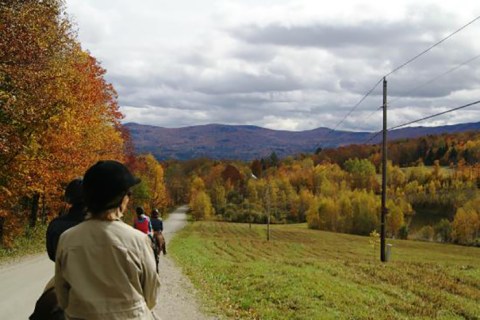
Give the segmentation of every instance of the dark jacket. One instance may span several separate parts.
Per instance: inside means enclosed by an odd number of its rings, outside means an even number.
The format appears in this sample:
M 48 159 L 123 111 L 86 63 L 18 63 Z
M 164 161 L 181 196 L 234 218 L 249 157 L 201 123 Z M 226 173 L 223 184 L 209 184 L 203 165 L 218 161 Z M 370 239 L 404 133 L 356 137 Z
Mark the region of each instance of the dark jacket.
M 50 259 L 55 262 L 55 258 L 57 246 L 60 236 L 63 232 L 75 226 L 84 220 L 86 212 L 83 204 L 76 204 L 71 207 L 66 215 L 61 216 L 56 218 L 51 221 L 47 229 L 46 238 L 46 243 L 48 255 Z
M 163 230 L 163 221 L 161 219 L 157 218 L 151 218 L 151 224 L 154 231 L 158 232 L 158 231 L 162 232 Z

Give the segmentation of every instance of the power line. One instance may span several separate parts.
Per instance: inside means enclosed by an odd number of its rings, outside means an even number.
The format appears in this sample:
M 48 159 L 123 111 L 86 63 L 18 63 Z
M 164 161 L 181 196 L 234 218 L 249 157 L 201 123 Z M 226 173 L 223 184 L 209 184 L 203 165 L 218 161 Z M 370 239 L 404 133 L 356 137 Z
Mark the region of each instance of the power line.
M 374 115 L 377 111 L 382 109 L 384 107 L 382 106 L 379 107 L 374 110 L 366 117 L 364 122 L 365 122 L 373 116 L 373 113 Z
M 340 124 L 344 122 L 347 117 L 368 97 L 375 89 L 377 87 L 379 83 L 383 81 L 383 77 L 382 79 L 378 80 L 372 88 L 365 94 L 363 96 L 341 120 L 335 125 L 333 129 L 330 129 L 327 133 L 325 137 L 323 137 L 323 143 L 324 143 L 328 142 L 326 140 L 330 135 L 333 132 L 337 129 Z M 322 142 L 318 142 L 315 146 L 315 150 L 317 150 L 322 144 Z
M 432 83 L 442 77 L 454 71 L 467 64 L 468 64 L 477 59 L 480 58 L 480 54 L 474 57 L 469 59 L 454 67 L 441 74 L 440 74 L 433 78 L 425 82 L 418 86 L 411 89 L 404 94 L 405 95 L 409 95 L 409 94 L 418 90 L 421 88 L 425 87 L 427 85 Z M 392 103 L 406 97 L 399 97 L 394 99 L 390 100 L 390 103 Z
M 480 16 L 478 16 L 472 20 L 455 31 L 434 44 L 425 50 L 421 52 L 401 65 L 395 68 L 383 77 L 386 77 L 396 72 L 409 64 L 420 57 L 428 52 L 445 41 L 461 31 L 476 21 L 480 19 Z
M 375 139 L 377 136 L 383 132 L 383 130 L 381 130 L 377 132 L 372 136 L 363 142 L 363 144 L 366 144 Z
M 435 117 L 451 112 L 455 111 L 472 106 L 477 104 L 480 103 L 480 100 L 473 102 L 462 106 L 451 109 L 425 117 L 399 125 L 389 128 L 388 131 L 394 130 L 399 128 L 402 127 L 415 123 L 425 120 Z
M 325 139 L 329 137 L 330 133 L 335 131 L 358 107 L 373 91 L 383 79 L 392 74 L 396 72 L 406 66 L 431 50 L 442 43 L 472 24 L 476 21 L 480 19 L 480 16 L 478 16 L 472 20 L 455 31 L 442 39 L 423 51 L 418 54 L 399 66 L 395 68 L 391 71 L 379 79 L 371 89 L 361 98 L 343 118 L 336 124 L 334 128 L 330 130 L 324 138 Z M 320 145 L 322 143 L 317 143 L 316 150 Z M 372 114 L 368 116 L 368 118 L 372 116 L 376 109 Z
M 405 126 L 435 117 L 451 112 L 466 108 L 480 103 L 480 100 L 474 102 L 451 109 L 438 113 L 425 117 L 405 123 L 389 128 L 388 131 L 394 130 Z M 380 130 L 363 142 L 363 144 L 366 144 L 375 139 L 378 135 L 382 133 L 382 130 Z
M 341 120 L 335 125 L 333 129 L 330 129 L 327 134 L 323 139 L 324 139 L 324 143 L 326 142 L 325 140 L 329 137 L 331 133 L 335 131 L 341 123 L 343 123 L 350 114 L 367 98 L 375 89 L 382 80 L 383 82 L 383 78 L 379 80 L 378 80 L 372 88 L 365 94 L 363 96 Z M 322 143 L 323 142 L 318 142 L 314 149 L 318 149 L 318 148 Z
M 344 122 L 347 117 L 366 99 L 375 89 L 383 80 L 383 78 L 381 78 L 381 79 L 377 81 L 373 87 L 354 105 L 350 111 L 345 115 L 341 121 L 337 123 L 337 124 L 332 131 L 334 131 L 340 124 Z
M 412 58 L 408 60 L 385 75 L 375 84 L 373 88 L 368 91 L 362 98 L 347 114 L 334 128 L 333 131 L 342 123 L 343 123 L 348 116 L 368 97 L 383 79 L 401 69 L 420 57 L 450 38 L 478 20 L 480 19 L 480 16 L 478 16 L 472 20 L 458 29 L 442 39 L 429 47 Z M 464 63 L 465 64 L 479 57 L 476 57 Z

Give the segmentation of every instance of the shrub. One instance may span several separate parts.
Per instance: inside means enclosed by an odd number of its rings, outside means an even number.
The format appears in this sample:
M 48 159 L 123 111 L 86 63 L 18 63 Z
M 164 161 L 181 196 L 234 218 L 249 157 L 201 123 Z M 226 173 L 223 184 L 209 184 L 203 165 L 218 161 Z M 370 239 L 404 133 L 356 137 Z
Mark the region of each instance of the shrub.
M 436 238 L 440 240 L 442 242 L 450 242 L 452 238 L 452 226 L 450 222 L 446 219 L 443 219 L 437 223 L 434 227 L 434 230 Z
M 408 226 L 406 225 L 402 225 L 398 231 L 398 238 L 406 240 L 408 238 L 409 230 Z
M 417 237 L 419 240 L 432 241 L 434 237 L 435 232 L 432 226 L 428 225 L 429 226 L 425 226 L 420 229 L 417 235 Z

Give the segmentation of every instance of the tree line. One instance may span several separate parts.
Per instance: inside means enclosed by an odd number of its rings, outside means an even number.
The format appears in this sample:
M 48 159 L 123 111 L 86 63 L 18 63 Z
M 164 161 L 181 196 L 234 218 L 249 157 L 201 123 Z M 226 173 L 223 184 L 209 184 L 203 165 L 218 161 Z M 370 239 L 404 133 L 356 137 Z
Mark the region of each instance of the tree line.
M 306 222 L 310 228 L 364 235 L 368 235 L 374 230 L 379 230 L 380 204 L 380 167 L 368 158 L 349 158 L 340 164 L 324 160 L 318 164 L 318 155 L 300 155 L 279 160 L 274 153 L 270 156 L 247 163 L 239 161 L 215 161 L 208 159 L 200 159 L 184 162 L 171 162 L 166 165 L 166 184 L 171 194 L 180 193 L 184 195 L 183 201 L 188 200 L 194 219 L 217 219 L 236 222 L 265 223 L 269 213 L 273 223 L 291 223 Z M 388 166 L 387 236 L 398 238 L 413 238 L 408 225 L 417 210 L 425 209 L 442 212 L 449 217 L 432 226 L 426 226 L 416 234 L 415 238 L 471 245 L 478 245 L 480 230 L 480 215 L 476 205 L 479 201 L 478 186 L 480 167 L 461 161 L 454 166 L 446 168 L 440 165 L 440 160 L 435 159 L 432 166 L 425 166 L 420 160 L 415 167 L 402 168 L 389 161 Z M 178 186 L 182 191 L 174 191 Z
M 427 166 L 432 166 L 437 159 L 441 166 L 452 166 L 462 163 L 469 165 L 474 165 L 480 162 L 480 132 L 476 131 L 471 131 L 467 132 L 443 134 L 437 135 L 428 135 L 423 137 L 403 139 L 392 141 L 388 143 L 388 158 L 396 165 L 402 167 L 415 166 L 421 163 Z M 314 157 L 315 164 L 325 161 L 333 162 L 341 165 L 347 160 L 351 158 L 368 158 L 377 168 L 381 160 L 381 150 L 380 145 L 373 145 L 363 144 L 361 145 L 349 145 L 336 148 L 318 148 Z

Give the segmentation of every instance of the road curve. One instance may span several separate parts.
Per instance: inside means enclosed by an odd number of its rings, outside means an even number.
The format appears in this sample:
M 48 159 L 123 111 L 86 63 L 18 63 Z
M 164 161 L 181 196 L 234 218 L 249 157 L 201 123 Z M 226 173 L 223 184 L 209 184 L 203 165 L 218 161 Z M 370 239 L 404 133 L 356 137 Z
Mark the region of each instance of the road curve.
M 24 258 L 19 261 L 0 266 L 0 319 L 23 320 L 27 319 L 32 312 L 36 301 L 41 294 L 46 283 L 54 276 L 54 263 L 49 260 L 46 253 Z M 160 273 L 162 286 L 156 311 L 163 319 L 190 319 L 206 319 L 200 312 L 193 294 L 194 290 L 192 286 L 168 257 L 161 256 Z M 170 214 L 169 218 L 164 221 L 164 232 L 167 244 L 175 233 L 187 224 L 186 212 L 188 206 L 183 206 L 178 208 Z

